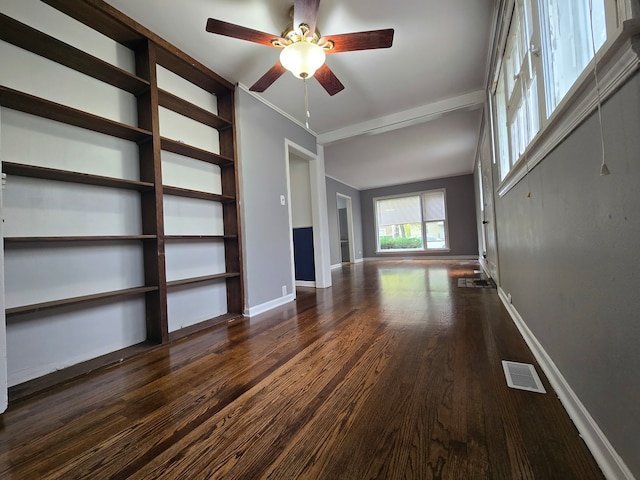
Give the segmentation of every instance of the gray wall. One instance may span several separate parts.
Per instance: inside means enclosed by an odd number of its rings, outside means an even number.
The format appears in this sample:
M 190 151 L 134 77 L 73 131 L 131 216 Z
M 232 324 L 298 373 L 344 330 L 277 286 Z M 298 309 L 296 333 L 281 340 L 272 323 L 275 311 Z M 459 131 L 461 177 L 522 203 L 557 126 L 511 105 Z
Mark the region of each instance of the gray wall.
M 640 339 L 640 298 L 637 279 L 640 256 L 640 75 L 636 75 L 602 107 L 609 176 L 600 176 L 601 151 L 597 115 L 593 115 L 502 198 L 496 197 L 496 221 L 498 236 L 501 288 L 512 295 L 512 303 L 614 447 L 636 476 L 640 477 Z
M 430 252 L 426 255 L 430 257 L 441 256 L 478 256 L 478 244 L 476 223 L 474 179 L 472 174 L 460 176 L 366 190 L 361 193 L 364 256 L 368 258 L 379 256 L 384 257 L 395 255 L 406 257 L 407 253 L 399 253 L 395 254 L 387 253 L 380 255 L 376 253 L 376 239 L 374 198 L 379 197 L 446 188 L 446 194 L 450 251 L 446 252 Z M 411 257 L 422 254 L 411 252 Z
M 363 242 L 360 191 L 331 178 L 326 177 L 327 204 L 330 243 L 331 265 L 336 265 L 342 262 L 341 257 L 340 242 L 338 224 L 337 197 L 338 193 L 351 197 L 352 203 L 355 255 L 356 261 L 363 258 Z
M 245 285 L 245 307 L 254 307 L 282 297 L 282 285 L 286 285 L 289 293 L 294 291 L 291 276 L 292 269 L 288 209 L 280 204 L 280 195 L 287 195 L 285 138 L 312 152 L 316 152 L 316 137 L 267 106 L 243 90 L 238 88 L 236 104 L 237 112 L 240 177 L 240 187 Z

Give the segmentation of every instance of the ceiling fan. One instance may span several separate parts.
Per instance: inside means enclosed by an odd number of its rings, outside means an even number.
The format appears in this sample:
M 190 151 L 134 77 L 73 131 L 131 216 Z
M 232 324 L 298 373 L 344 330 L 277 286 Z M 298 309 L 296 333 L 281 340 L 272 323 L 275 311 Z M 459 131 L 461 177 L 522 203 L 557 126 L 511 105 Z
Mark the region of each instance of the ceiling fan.
M 250 91 L 263 92 L 277 80 L 288 69 L 298 78 L 305 79 L 314 76 L 329 95 L 334 95 L 344 89 L 344 86 L 331 70 L 324 62 L 326 54 L 330 54 L 369 49 L 388 48 L 392 46 L 394 30 L 390 29 L 368 31 L 335 35 L 323 37 L 316 28 L 316 22 L 320 0 L 295 0 L 292 10 L 292 23 L 283 32 L 281 36 L 267 33 L 215 19 L 209 18 L 206 27 L 208 32 L 249 41 L 276 48 L 282 49 L 279 61 L 250 87 Z

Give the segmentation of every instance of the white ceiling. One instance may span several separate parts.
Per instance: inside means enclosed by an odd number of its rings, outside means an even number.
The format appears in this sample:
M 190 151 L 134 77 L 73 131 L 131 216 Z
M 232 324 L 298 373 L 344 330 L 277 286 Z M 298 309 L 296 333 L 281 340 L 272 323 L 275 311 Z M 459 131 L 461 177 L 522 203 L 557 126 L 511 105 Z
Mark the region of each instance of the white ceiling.
M 331 98 L 314 79 L 309 81 L 310 129 L 317 134 L 319 143 L 325 144 L 325 168 L 329 176 L 360 189 L 471 173 L 481 118 L 482 91 L 486 82 L 489 46 L 497 0 L 321 0 L 317 25 L 323 35 L 389 28 L 395 28 L 394 45 L 389 49 L 340 53 L 328 56 L 327 63 L 346 88 Z M 211 34 L 205 31 L 206 19 L 211 17 L 269 33 L 280 34 L 287 23 L 291 0 L 106 0 L 112 5 L 192 56 L 233 83 L 250 86 L 278 61 L 279 50 L 245 41 Z M 304 121 L 304 83 L 287 72 L 260 97 L 300 122 Z

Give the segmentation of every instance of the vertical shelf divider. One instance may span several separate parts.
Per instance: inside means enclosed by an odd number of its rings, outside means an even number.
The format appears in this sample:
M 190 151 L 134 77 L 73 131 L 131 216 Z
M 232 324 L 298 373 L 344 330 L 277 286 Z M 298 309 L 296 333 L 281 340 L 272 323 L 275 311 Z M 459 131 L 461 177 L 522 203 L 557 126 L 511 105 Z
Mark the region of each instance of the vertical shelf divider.
M 221 167 L 222 194 L 235 197 L 235 201 L 223 204 L 223 222 L 225 235 L 232 235 L 235 237 L 225 239 L 225 257 L 226 271 L 242 271 L 241 259 L 240 224 L 238 197 L 238 169 L 237 160 L 231 165 Z M 227 278 L 227 304 L 229 312 L 243 313 L 243 300 L 244 296 L 242 276 Z M 219 133 L 221 154 L 236 159 L 236 147 L 235 128 L 227 128 Z M 218 112 L 221 117 L 231 120 L 232 125 L 235 125 L 234 91 L 230 91 L 223 95 L 218 95 Z
M 156 45 L 148 40 L 136 50 L 136 74 L 150 82 L 149 91 L 137 97 L 138 115 L 138 122 L 140 126 L 152 132 L 152 140 L 139 144 L 140 166 L 140 179 L 154 184 L 153 190 L 141 194 L 143 233 L 157 236 L 155 242 L 147 242 L 144 246 L 144 275 L 146 285 L 159 285 L 159 290 L 146 294 L 146 316 L 147 340 L 156 343 L 166 343 L 168 339 L 168 322 L 164 230 L 162 174 L 161 165 L 161 143 L 159 121 L 159 96 L 156 71 L 157 53 Z

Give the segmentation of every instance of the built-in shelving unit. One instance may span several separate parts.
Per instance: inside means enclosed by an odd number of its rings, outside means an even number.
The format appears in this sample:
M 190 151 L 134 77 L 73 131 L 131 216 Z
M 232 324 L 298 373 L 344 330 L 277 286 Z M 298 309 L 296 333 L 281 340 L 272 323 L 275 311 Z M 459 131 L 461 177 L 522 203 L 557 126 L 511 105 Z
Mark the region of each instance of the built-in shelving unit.
M 0 86 L 0 107 L 133 143 L 138 152 L 136 171 L 140 172 L 136 179 L 85 172 L 40 160 L 16 162 L 6 158 L 1 165 L 9 187 L 19 178 L 48 185 L 64 182 L 72 187 L 81 185 L 93 192 L 108 190 L 136 196 L 139 212 L 127 212 L 140 221 L 139 231 L 111 235 L 98 228 L 95 235 L 75 232 L 21 232 L 4 238 L 5 253 L 61 249 L 65 252 L 123 245 L 140 252 L 142 285 L 11 306 L 5 310 L 9 329 L 14 322 L 30 322 L 35 315 L 39 322 L 46 322 L 48 312 L 81 312 L 87 305 L 98 306 L 102 303 L 128 302 L 130 298 L 144 299 L 144 320 L 147 335 L 141 342 L 91 358 L 64 370 L 41 376 L 13 386 L 9 391 L 12 398 L 24 396 L 102 365 L 134 355 L 210 326 L 229 321 L 242 315 L 243 299 L 235 137 L 234 86 L 197 61 L 101 0 L 70 2 L 62 0 L 42 0 L 47 4 L 132 51 L 135 63 L 134 73 L 95 56 L 0 12 L 0 40 L 132 95 L 137 112 L 137 125 L 131 125 L 20 90 L 20 86 Z M 172 330 L 170 326 L 168 308 L 171 293 L 200 288 L 212 284 L 223 286 L 226 305 L 216 305 L 215 313 Z M 203 232 L 180 223 L 165 235 L 167 202 L 175 198 L 204 203 L 219 208 L 221 231 Z M 166 244 L 177 250 L 205 248 L 218 249 L 224 265 L 212 265 L 212 273 L 167 281 Z M 161 109 L 165 109 L 214 131 L 217 149 L 183 142 L 178 135 L 161 135 Z M 186 161 L 205 164 L 218 185 L 203 189 L 162 177 L 164 155 L 173 155 Z M 159 86 L 158 67 L 162 67 L 187 82 L 211 95 L 216 105 L 216 113 L 173 90 Z
M 19 22 L 5 15 L 0 14 L 0 39 L 36 54 L 49 59 L 133 94 L 137 95 L 149 90 L 149 82 L 115 66 L 86 53 L 57 39 Z
M 125 296 L 138 295 L 157 290 L 157 287 L 138 287 L 107 292 L 102 292 L 98 294 L 87 295 L 59 300 L 46 302 L 42 302 L 37 304 L 26 305 L 5 309 L 6 316 L 9 317 L 19 314 L 39 312 L 43 310 L 82 303 L 92 301 L 117 297 L 121 298 Z
M 9 162 L 3 162 L 3 172 L 8 175 L 12 175 L 52 180 L 108 187 L 129 189 L 141 191 L 146 191 L 154 188 L 154 184 L 150 182 L 144 182 L 124 179 L 120 179 L 63 170 L 45 167 L 20 164 Z
M 0 86 L 0 105 L 9 108 L 63 123 L 75 126 L 138 143 L 151 140 L 152 135 L 150 131 L 128 125 L 95 115 L 12 89 Z

